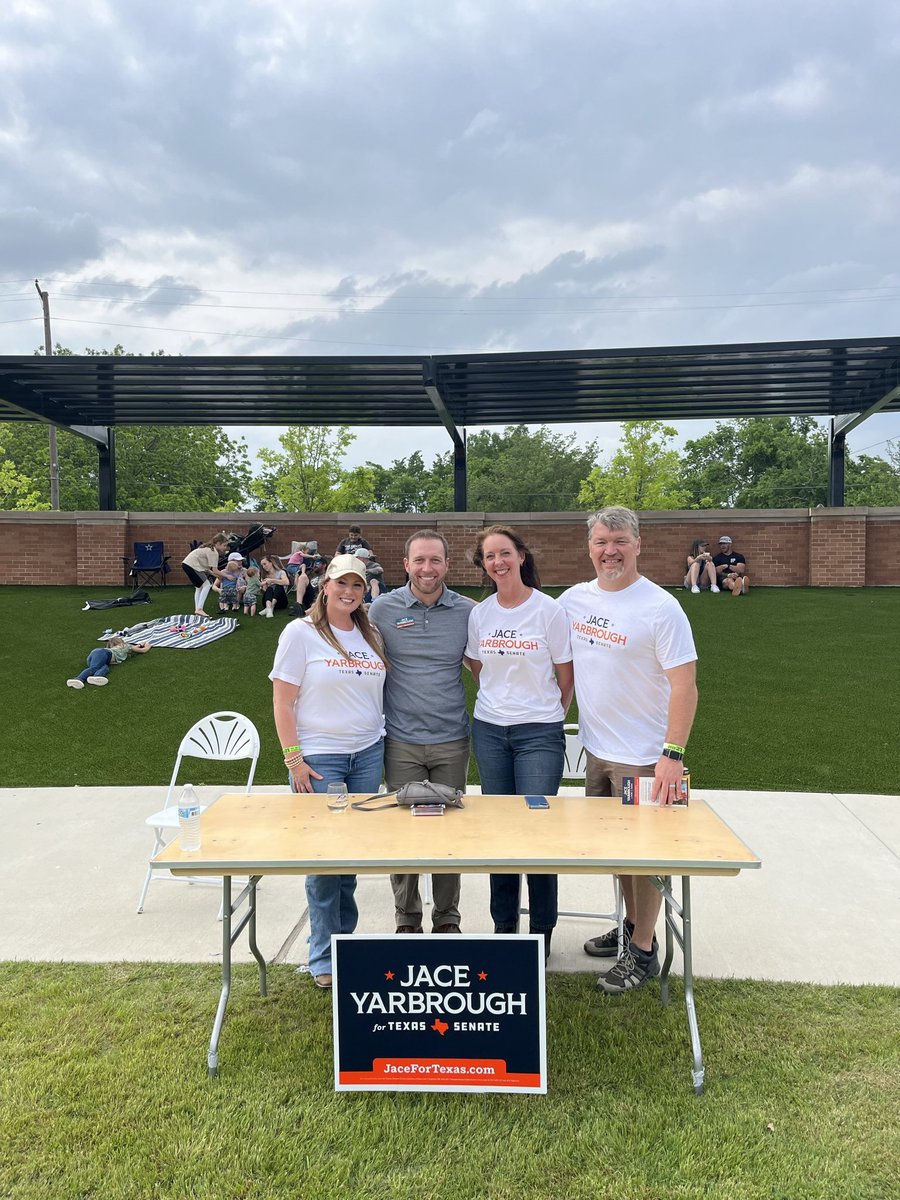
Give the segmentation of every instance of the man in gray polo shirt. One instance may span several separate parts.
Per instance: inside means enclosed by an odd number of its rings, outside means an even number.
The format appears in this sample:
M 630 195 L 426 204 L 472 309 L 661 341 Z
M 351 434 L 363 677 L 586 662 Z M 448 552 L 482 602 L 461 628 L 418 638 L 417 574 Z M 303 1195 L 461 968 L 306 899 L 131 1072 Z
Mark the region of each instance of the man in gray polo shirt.
M 469 755 L 469 724 L 461 672 L 473 601 L 443 586 L 449 565 L 447 540 L 436 531 L 422 530 L 411 535 L 405 547 L 404 567 L 409 577 L 408 585 L 378 597 L 370 606 L 369 615 L 383 637 L 390 667 L 385 682 L 385 778 L 390 789 L 428 779 L 465 790 Z M 460 875 L 434 875 L 433 933 L 460 933 Z M 391 875 L 398 933 L 422 932 L 422 908 L 417 875 Z

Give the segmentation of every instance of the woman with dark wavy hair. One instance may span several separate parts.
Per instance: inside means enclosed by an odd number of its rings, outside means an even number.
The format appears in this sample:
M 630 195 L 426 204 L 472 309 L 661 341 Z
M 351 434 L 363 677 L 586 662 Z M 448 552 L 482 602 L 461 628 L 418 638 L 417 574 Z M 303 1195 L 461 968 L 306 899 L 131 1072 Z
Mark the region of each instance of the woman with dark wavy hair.
M 491 592 L 470 614 L 467 656 L 479 689 L 474 712 L 473 745 L 484 795 L 523 794 L 556 795 L 562 777 L 565 745 L 563 721 L 573 696 L 574 680 L 567 617 L 556 601 L 542 592 L 534 556 L 517 533 L 510 526 L 494 525 L 480 532 L 473 555 L 473 563 L 483 571 Z M 546 955 L 558 915 L 556 875 L 527 875 L 531 932 L 544 934 Z M 519 875 L 491 874 L 491 913 L 496 933 L 517 932 L 521 881 Z

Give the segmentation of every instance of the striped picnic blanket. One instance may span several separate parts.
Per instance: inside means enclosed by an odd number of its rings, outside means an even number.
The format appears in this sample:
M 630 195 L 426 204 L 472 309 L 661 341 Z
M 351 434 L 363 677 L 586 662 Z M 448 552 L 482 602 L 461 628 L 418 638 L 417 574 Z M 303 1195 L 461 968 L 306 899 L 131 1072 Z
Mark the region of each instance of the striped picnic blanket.
M 148 642 L 152 647 L 186 649 L 200 647 L 233 632 L 238 626 L 237 618 L 230 617 L 205 618 L 191 614 L 168 616 L 132 625 L 118 631 L 118 636 L 133 640 Z M 107 631 L 99 640 L 104 641 L 116 634 Z

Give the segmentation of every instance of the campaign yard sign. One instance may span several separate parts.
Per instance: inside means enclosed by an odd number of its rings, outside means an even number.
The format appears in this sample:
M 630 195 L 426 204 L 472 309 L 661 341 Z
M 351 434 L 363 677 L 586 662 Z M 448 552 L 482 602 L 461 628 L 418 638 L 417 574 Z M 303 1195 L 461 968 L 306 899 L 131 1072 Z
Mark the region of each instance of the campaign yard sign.
M 546 1033 L 544 939 L 538 935 L 444 936 L 399 935 L 385 936 L 336 935 L 332 940 L 335 1090 L 364 1090 L 546 1093 Z

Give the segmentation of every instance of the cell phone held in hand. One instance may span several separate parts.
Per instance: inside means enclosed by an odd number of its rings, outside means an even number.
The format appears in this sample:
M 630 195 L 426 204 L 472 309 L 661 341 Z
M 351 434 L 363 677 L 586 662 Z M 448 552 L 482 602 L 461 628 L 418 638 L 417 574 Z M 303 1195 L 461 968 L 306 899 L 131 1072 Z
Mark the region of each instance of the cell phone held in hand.
M 526 805 L 529 809 L 549 809 L 550 805 L 548 799 L 544 796 L 526 795 L 524 798 Z

